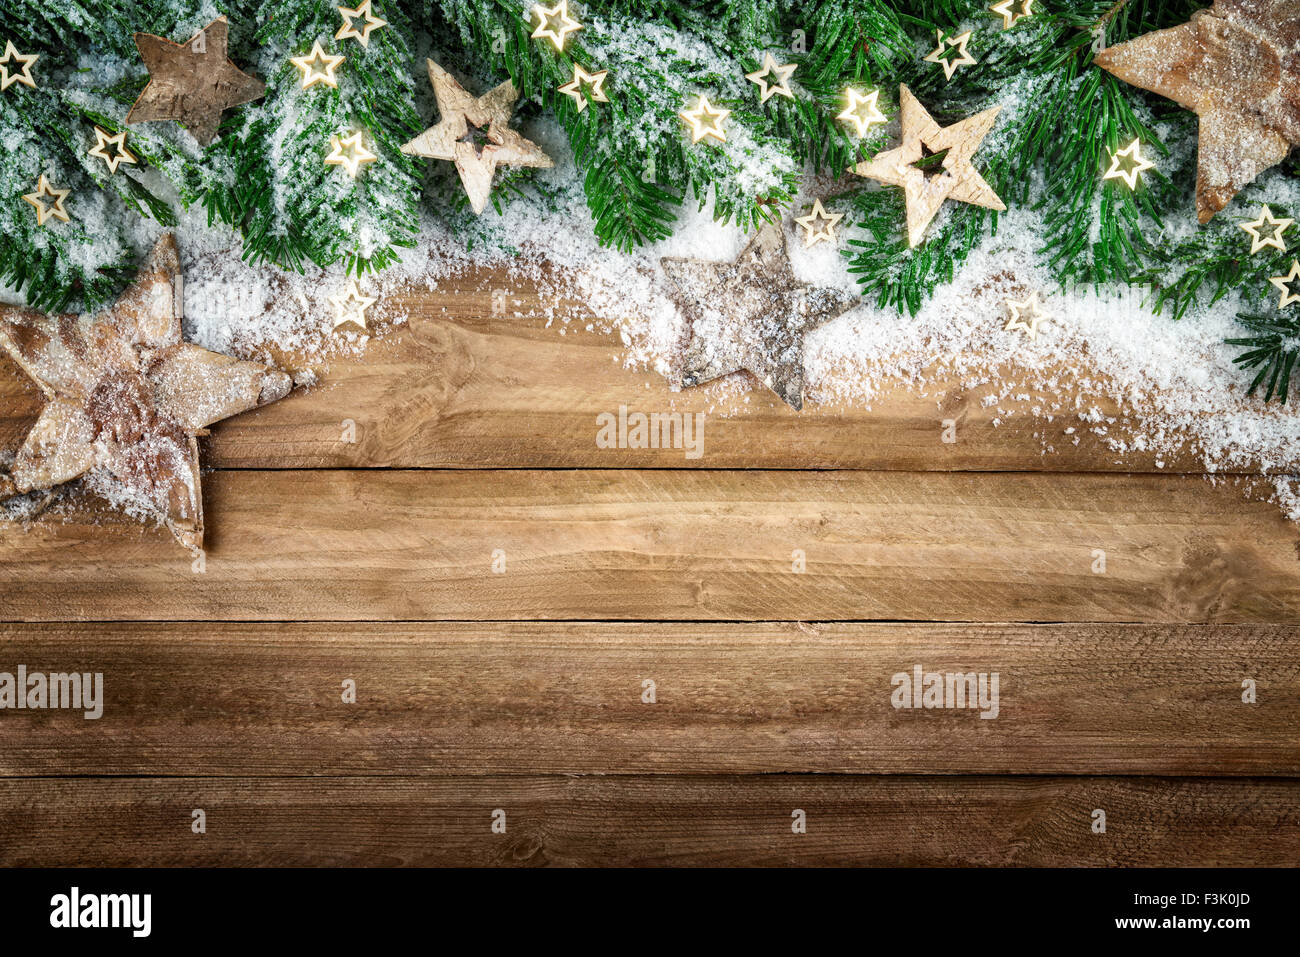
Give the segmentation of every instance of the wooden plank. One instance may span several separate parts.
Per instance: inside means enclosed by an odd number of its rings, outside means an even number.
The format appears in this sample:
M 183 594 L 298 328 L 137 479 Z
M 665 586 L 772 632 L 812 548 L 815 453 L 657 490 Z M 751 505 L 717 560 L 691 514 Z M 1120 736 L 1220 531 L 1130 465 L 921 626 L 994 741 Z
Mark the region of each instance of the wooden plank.
M 624 368 L 624 347 L 608 322 L 570 323 L 561 333 L 553 315 L 557 305 L 529 283 L 502 271 L 457 279 L 436 293 L 391 297 L 392 306 L 409 314 L 409 326 L 389 330 L 358 357 L 325 362 L 295 354 L 278 356 L 287 369 L 313 368 L 323 379 L 317 388 L 215 427 L 205 461 L 218 468 L 392 467 L 797 468 L 1198 472 L 1204 468 L 1194 453 L 1113 452 L 1079 413 L 1101 413 L 1109 436 L 1123 436 L 1133 421 L 1105 395 L 1103 379 L 1076 387 L 1065 370 L 1004 369 L 987 377 L 999 388 L 1016 381 L 1021 401 L 984 404 L 993 386 L 938 374 L 922 392 L 902 382 L 872 403 L 872 407 L 812 405 L 797 414 L 760 388 L 739 396 L 732 384 L 673 392 L 663 375 Z M 597 417 L 623 407 L 647 413 L 702 413 L 704 442 L 698 459 L 678 449 L 599 448 Z M 0 455 L 17 447 L 41 407 L 38 393 L 7 360 L 0 358 Z M 494 290 L 507 290 L 507 314 L 493 314 Z M 1056 395 L 1034 387 L 1034 382 L 1055 382 Z M 947 422 L 955 423 L 952 442 L 943 441 Z M 581 308 L 572 302 L 559 304 L 561 313 Z M 1059 395 L 1080 394 L 1062 408 Z M 1052 419 L 1031 414 L 1035 407 Z
M 387 471 L 247 472 L 219 472 L 205 480 L 210 546 L 201 573 L 169 535 L 78 504 L 29 528 L 0 525 L 0 620 L 515 620 L 520 619 L 1300 622 L 1300 567 L 1296 530 L 1273 505 L 1246 500 L 1238 488 L 1173 476 L 822 472 L 556 471 Z M 493 574 L 494 553 L 505 557 L 505 573 Z M 797 573 L 797 551 L 805 555 L 807 572 Z
M 1292 866 L 1300 853 L 1300 783 L 1292 780 L 776 776 L 665 777 L 271 778 L 0 779 L 0 863 L 6 866 L 691 865 L 1131 866 Z M 807 834 L 792 834 L 792 811 L 807 814 Z M 192 810 L 205 811 L 207 833 L 192 833 Z M 1106 833 L 1092 833 L 1092 813 L 1105 810 Z M 506 833 L 491 832 L 493 811 L 505 811 Z
M 101 673 L 104 691 L 99 719 L 85 720 L 81 711 L 1 711 L 0 774 L 15 776 L 70 774 L 183 775 L 717 772 L 1124 773 L 1300 776 L 1300 629 L 1252 626 L 1019 626 L 616 624 L 131 624 L 2 626 L 0 671 Z M 998 693 L 981 709 L 894 709 L 892 677 L 919 664 L 927 671 L 998 674 Z M 1258 702 L 1242 703 L 1242 680 L 1256 681 Z M 355 682 L 355 703 L 344 702 L 344 680 Z

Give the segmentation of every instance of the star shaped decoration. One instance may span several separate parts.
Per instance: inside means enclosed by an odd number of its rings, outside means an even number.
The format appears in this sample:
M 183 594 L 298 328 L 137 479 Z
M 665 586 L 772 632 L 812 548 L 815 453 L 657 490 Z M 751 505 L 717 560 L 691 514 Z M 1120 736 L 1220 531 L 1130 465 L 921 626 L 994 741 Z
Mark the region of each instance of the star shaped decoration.
M 958 68 L 964 65 L 973 65 L 978 62 L 969 52 L 967 48 L 972 36 L 972 30 L 955 36 L 945 37 L 943 29 L 937 31 L 938 47 L 923 59 L 927 62 L 939 64 L 943 67 L 946 79 L 950 80 Z
M 479 98 L 473 97 L 448 73 L 432 60 L 427 60 L 428 70 L 440 114 L 440 121 L 402 147 L 403 153 L 454 162 L 474 212 L 479 215 L 487 205 L 496 168 L 501 165 L 546 168 L 554 163 L 537 145 L 508 126 L 520 93 L 511 81 L 506 81 Z
M 851 168 L 852 172 L 888 185 L 901 186 L 905 191 L 909 245 L 915 247 L 921 243 L 926 229 L 947 199 L 1000 211 L 1007 209 L 1003 202 L 972 164 L 973 156 L 991 130 L 1000 108 L 993 108 L 946 128 L 941 128 L 905 85 L 900 87 L 902 145 Z M 929 163 L 926 169 L 919 168 L 917 163 Z
M 126 132 L 122 131 L 113 136 L 97 125 L 94 128 L 97 143 L 88 151 L 89 155 L 101 159 L 107 164 L 110 175 L 115 174 L 120 164 L 137 164 L 137 157 L 125 146 Z M 113 153 L 108 152 L 109 145 L 114 147 Z
M 111 307 L 98 314 L 49 316 L 14 306 L 0 306 L 0 352 L 7 353 L 41 390 L 47 402 L 15 458 L 7 482 L 18 493 L 47 490 L 94 471 L 165 523 L 183 545 L 201 549 L 204 529 L 197 439 L 213 423 L 286 396 L 293 386 L 289 375 L 260 363 L 244 362 L 183 342 L 180 304 L 175 293 L 180 269 L 175 240 L 168 234 L 158 241 L 133 286 Z
M 539 20 L 530 38 L 549 39 L 557 51 L 563 51 L 568 34 L 583 29 L 582 25 L 570 16 L 568 8 L 568 0 L 559 0 L 555 7 L 548 9 L 539 4 L 534 5 L 531 12 Z
M 40 54 L 24 55 L 18 52 L 11 40 L 6 42 L 4 53 L 0 58 L 0 91 L 6 90 L 15 83 L 21 83 L 34 89 L 36 84 L 31 74 L 31 67 L 39 60 Z M 22 70 L 14 72 L 10 72 L 9 65 L 15 62 L 21 64 Z
M 342 6 L 336 6 L 337 10 L 343 19 L 343 24 L 336 33 L 335 38 L 340 39 L 354 38 L 361 43 L 363 47 L 368 47 L 369 37 L 371 32 L 387 25 L 387 21 L 374 15 L 372 11 L 372 0 L 364 0 L 355 8 L 349 8 Z M 363 26 L 359 29 L 355 26 L 354 21 L 363 19 Z
M 335 311 L 332 330 L 336 331 L 342 326 L 350 323 L 365 331 L 369 331 L 366 315 L 366 310 L 378 300 L 376 298 L 362 296 L 356 280 L 352 280 L 343 295 L 329 297 Z
M 1267 247 L 1273 247 L 1282 252 L 1287 252 L 1287 246 L 1282 234 L 1294 224 L 1295 220 L 1275 218 L 1270 207 L 1264 204 L 1259 218 L 1253 222 L 1240 224 L 1240 228 L 1252 237 L 1252 255 Z M 1269 231 L 1269 235 L 1264 235 L 1265 230 Z
M 818 197 L 814 203 L 812 210 L 808 215 L 797 218 L 793 221 L 804 230 L 804 239 L 805 247 L 812 247 L 821 242 L 828 242 L 833 243 L 837 240 L 836 226 L 843 217 L 842 213 L 831 214 L 826 211 Z
M 796 64 L 779 65 L 769 52 L 765 52 L 762 67 L 757 71 L 746 74 L 746 79 L 758 85 L 760 90 L 760 102 L 765 103 L 772 95 L 777 94 L 793 99 L 793 94 L 788 84 L 791 76 L 797 68 Z M 776 82 L 770 82 L 768 77 L 775 77 Z
M 1216 0 L 1212 8 L 1196 12 L 1187 24 L 1151 33 L 1096 54 L 1095 63 L 1124 81 L 1169 98 L 1199 115 L 1197 206 L 1199 222 L 1208 222 L 1244 187 L 1264 171 L 1288 158 L 1293 145 L 1300 144 L 1300 74 L 1295 65 L 1295 52 L 1300 46 L 1300 20 L 1293 0 Z
M 1279 309 L 1284 309 L 1300 301 L 1300 261 L 1293 260 L 1293 264 L 1289 273 L 1285 276 L 1270 277 L 1269 282 L 1279 289 L 1280 293 Z
M 150 73 L 150 80 L 126 117 L 127 124 L 174 120 L 182 123 L 201 146 L 207 146 L 215 139 L 222 112 L 228 108 L 260 98 L 266 91 L 263 83 L 239 70 L 228 57 L 228 20 L 222 16 L 208 24 L 185 44 L 177 44 L 165 38 L 143 33 L 135 33 L 136 45 Z
M 65 208 L 64 203 L 70 193 L 70 189 L 56 189 L 51 186 L 43 173 L 39 179 L 36 191 L 22 196 L 23 200 L 35 208 L 38 226 L 44 225 L 48 219 L 52 217 L 63 222 L 70 222 L 70 217 Z M 52 203 L 48 205 L 44 202 L 45 198 L 53 199 Z
M 1009 30 L 1022 20 L 1030 17 L 1034 14 L 1033 7 L 1034 0 L 1002 0 L 990 6 L 990 10 L 1003 18 L 1003 30 Z
M 576 104 L 577 112 L 582 113 L 588 105 L 589 99 L 593 102 L 606 103 L 610 101 L 604 91 L 604 83 L 608 74 L 607 70 L 589 73 L 575 62 L 573 69 L 573 79 L 559 87 L 558 91 L 572 97 Z
M 741 370 L 748 370 L 792 408 L 801 409 L 803 400 L 805 334 L 850 309 L 858 299 L 835 289 L 816 288 L 798 281 L 792 271 L 781 224 L 768 224 L 752 238 L 734 262 L 722 263 L 667 257 L 660 262 L 671 283 L 673 297 L 690 324 L 690 337 L 684 361 L 683 384 L 692 387 Z
M 1129 146 L 1113 154 L 1110 167 L 1104 177 L 1103 181 L 1115 179 L 1123 181 L 1130 191 L 1137 189 L 1139 175 L 1150 169 L 1156 165 L 1142 156 L 1140 138 L 1135 138 Z
M 1044 312 L 1037 292 L 1033 292 L 1026 301 L 1007 300 L 1006 304 L 1009 314 L 1009 319 L 1004 327 L 1006 331 L 1022 330 L 1032 341 L 1036 339 L 1040 323 L 1049 321 L 1051 317 Z
M 327 54 L 323 49 L 318 39 L 308 54 L 291 58 L 290 62 L 301 72 L 301 89 L 308 89 L 317 84 L 322 84 L 328 87 L 337 88 L 338 83 L 336 71 L 346 61 L 344 56 Z
M 325 165 L 342 166 L 350 178 L 356 179 L 362 165 L 374 162 L 379 158 L 364 145 L 363 135 L 359 130 L 343 138 L 336 135 L 331 137 L 331 153 L 325 158 Z
M 851 87 L 844 90 L 845 106 L 836 119 L 845 122 L 853 127 L 855 135 L 860 139 L 865 137 L 871 125 L 884 124 L 888 120 L 878 106 L 880 90 L 873 90 L 865 95 Z
M 732 111 L 728 109 L 716 108 L 711 105 L 705 95 L 701 94 L 694 108 L 680 112 L 679 115 L 691 128 L 692 143 L 697 143 L 706 137 L 721 142 L 726 142 L 726 135 L 722 124 Z

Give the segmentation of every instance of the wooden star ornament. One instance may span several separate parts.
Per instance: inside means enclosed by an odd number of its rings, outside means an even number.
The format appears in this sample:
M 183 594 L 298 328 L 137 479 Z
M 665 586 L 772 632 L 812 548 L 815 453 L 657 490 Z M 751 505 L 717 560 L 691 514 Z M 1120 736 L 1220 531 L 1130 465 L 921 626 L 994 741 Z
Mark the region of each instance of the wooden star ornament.
M 36 191 L 22 196 L 23 200 L 35 208 L 38 226 L 43 226 L 50 217 L 54 218 L 62 222 L 70 222 L 70 217 L 65 207 L 65 202 L 70 193 L 70 189 L 55 189 L 48 181 L 43 173 L 39 178 Z M 53 201 L 48 204 L 44 201 L 48 198 Z
M 0 482 L 18 493 L 48 490 L 92 472 L 102 475 L 127 499 L 160 517 L 184 546 L 202 548 L 204 528 L 197 438 L 213 423 L 286 396 L 293 386 L 289 375 L 259 363 L 241 361 L 183 342 L 180 310 L 175 291 L 180 268 L 175 241 L 168 234 L 158 241 L 134 285 L 110 308 L 99 314 L 50 316 L 14 306 L 0 306 L 0 351 L 7 353 L 43 392 L 47 403 L 18 452 L 7 480 Z
M 601 70 L 591 74 L 574 62 L 572 80 L 558 87 L 558 92 L 568 95 L 575 101 L 577 112 L 582 113 L 587 107 L 589 102 L 608 103 L 609 99 L 604 90 L 604 84 L 608 75 L 608 70 Z
M 260 98 L 266 91 L 262 82 L 242 72 L 228 57 L 228 20 L 223 16 L 211 22 L 184 44 L 177 44 L 165 38 L 143 33 L 134 34 L 136 45 L 150 73 L 150 81 L 127 115 L 127 124 L 155 121 L 178 121 L 187 128 L 201 146 L 207 146 L 215 139 L 222 112 L 228 108 Z
M 1292 146 L 1300 143 L 1300 72 L 1295 51 L 1300 48 L 1300 9 L 1293 0 L 1216 0 L 1212 8 L 1196 12 L 1187 24 L 1149 34 L 1104 50 L 1095 57 L 1096 64 L 1127 82 L 1169 98 L 1200 115 L 1197 198 L 1198 218 L 1203 224 L 1224 208 L 1243 187 L 1288 156 Z
M 844 313 L 857 302 L 855 297 L 837 290 L 813 287 L 796 280 L 788 258 L 784 230 L 780 224 L 771 224 L 758 231 L 734 262 L 721 263 L 679 258 L 663 258 L 660 263 L 671 282 L 673 297 L 691 326 L 683 371 L 683 385 L 698 385 L 746 369 L 796 411 L 803 405 L 804 339 L 816 327 Z
M 1240 224 L 1240 228 L 1252 237 L 1251 255 L 1269 247 L 1273 247 L 1284 253 L 1288 249 L 1282 234 L 1296 222 L 1291 218 L 1275 218 L 1269 205 L 1263 205 L 1259 218 L 1252 222 Z
M 817 198 L 810 213 L 802 217 L 795 218 L 794 222 L 804 230 L 804 247 L 811 247 L 823 242 L 835 243 L 837 239 L 836 226 L 843 217 L 843 213 L 828 213 L 823 206 L 821 200 Z
M 746 74 L 746 79 L 760 87 L 760 103 L 765 103 L 773 95 L 780 95 L 793 100 L 794 95 L 789 86 L 790 78 L 797 68 L 796 64 L 778 64 L 770 52 L 765 52 L 762 66 L 759 70 Z M 771 78 L 776 78 L 773 83 Z
M 957 69 L 964 65 L 974 65 L 978 62 L 969 52 L 968 47 L 973 31 L 967 31 L 959 35 L 946 36 L 943 29 L 936 30 L 938 47 L 925 57 L 925 61 L 941 65 L 945 74 L 945 79 L 951 80 Z
M 1300 260 L 1294 260 L 1288 275 L 1272 277 L 1268 281 L 1280 291 L 1279 309 L 1283 309 L 1300 302 Z
M 922 242 L 926 229 L 947 199 L 1005 212 L 1006 206 L 972 164 L 972 158 L 992 128 L 1000 108 L 993 108 L 946 128 L 941 128 L 905 85 L 900 87 L 902 145 L 851 168 L 852 172 L 888 185 L 901 186 L 905 191 L 909 245 L 915 247 Z M 924 170 L 917 165 L 928 161 Z
M 290 58 L 290 63 L 301 72 L 301 89 L 308 89 L 318 84 L 333 88 L 338 86 L 337 70 L 347 59 L 341 55 L 332 55 L 325 52 L 319 40 L 316 40 L 310 52 L 301 56 Z
M 408 154 L 454 162 L 475 214 L 481 213 L 487 204 L 496 167 L 502 165 L 542 168 L 552 167 L 553 162 L 537 145 L 508 126 L 520 93 L 511 81 L 506 81 L 481 97 L 473 97 L 448 73 L 432 60 L 427 60 L 428 70 L 440 113 L 440 122 L 403 146 L 402 151 Z
M 372 11 L 372 0 L 364 0 L 355 9 L 337 5 L 337 10 L 344 22 L 335 35 L 336 39 L 354 38 L 364 47 L 368 47 L 370 32 L 388 25 L 387 21 L 374 15 Z M 355 23 L 358 19 L 363 22 L 359 30 Z
M 133 165 L 137 163 L 137 157 L 125 146 L 126 132 L 122 131 L 114 135 L 98 126 L 94 126 L 97 144 L 88 151 L 88 155 L 104 160 L 110 175 L 115 174 L 119 166 L 124 163 Z M 113 147 L 112 153 L 108 148 Z
M 6 40 L 4 53 L 0 57 L 0 91 L 6 90 L 15 83 L 21 83 L 35 90 L 36 84 L 30 70 L 39 58 L 41 54 L 32 54 L 26 55 L 19 53 L 11 40 Z M 11 72 L 9 66 L 14 63 L 21 64 L 21 70 Z
M 1006 304 L 1008 311 L 1008 320 L 1004 327 L 1006 331 L 1020 330 L 1032 340 L 1037 338 L 1039 325 L 1051 318 L 1043 309 L 1038 293 L 1034 291 L 1027 300 L 1021 301 L 1007 299 Z
M 336 331 L 342 326 L 350 324 L 368 332 L 367 309 L 376 302 L 376 298 L 363 296 L 356 280 L 352 280 L 343 294 L 328 297 L 335 311 L 332 330 Z

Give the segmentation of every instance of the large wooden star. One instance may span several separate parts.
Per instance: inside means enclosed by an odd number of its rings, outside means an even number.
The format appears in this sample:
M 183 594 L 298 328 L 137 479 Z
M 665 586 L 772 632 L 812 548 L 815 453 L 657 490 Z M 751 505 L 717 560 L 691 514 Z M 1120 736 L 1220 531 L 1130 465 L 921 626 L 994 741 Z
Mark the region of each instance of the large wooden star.
M 905 192 L 909 245 L 915 247 L 921 243 L 926 229 L 947 199 L 1001 211 L 1006 206 L 972 164 L 972 158 L 990 131 L 1000 108 L 993 108 L 949 127 L 941 128 L 905 85 L 900 87 L 902 145 L 851 168 L 852 172 L 888 185 L 901 186 Z
M 143 33 L 134 34 L 137 47 L 150 73 L 150 80 L 125 119 L 128 124 L 152 121 L 175 120 L 185 125 L 200 145 L 207 146 L 214 140 L 223 110 L 261 97 L 266 90 L 263 83 L 239 70 L 228 57 L 228 21 L 222 16 L 211 22 L 185 44 L 177 44 L 165 38 Z
M 1186 25 L 1155 32 L 1098 53 L 1094 62 L 1126 82 L 1165 96 L 1196 112 L 1200 116 L 1197 197 L 1198 219 L 1205 224 L 1259 174 L 1287 157 L 1293 144 L 1300 143 L 1300 74 L 1297 69 L 1300 40 L 1300 5 L 1294 0 L 1217 0 L 1211 9 L 1198 11 Z
M 9 476 L 0 475 L 0 495 L 45 490 L 100 469 L 128 501 L 160 516 L 184 546 L 202 547 L 203 519 L 197 438 L 210 424 L 286 396 L 293 385 L 289 375 L 259 363 L 241 361 L 183 342 L 175 284 L 180 262 L 172 235 L 158 241 L 135 284 L 107 311 L 94 316 L 48 316 L 14 306 L 0 306 L 0 346 L 42 390 L 48 402 L 18 453 Z
M 683 370 L 683 383 L 690 387 L 742 370 L 748 370 L 796 411 L 803 407 L 804 337 L 819 325 L 844 313 L 858 301 L 854 296 L 833 289 L 817 288 L 798 282 L 791 269 L 782 226 L 775 224 L 764 227 L 753 237 L 733 263 L 720 263 L 669 257 L 660 262 L 675 287 L 674 298 L 692 327 Z
M 428 71 L 440 114 L 440 122 L 403 146 L 403 153 L 454 162 L 475 214 L 481 213 L 489 199 L 492 181 L 498 164 L 540 168 L 552 167 L 552 161 L 537 145 L 510 128 L 509 124 L 519 93 L 511 81 L 506 81 L 481 97 L 474 98 L 448 73 L 432 60 L 427 60 Z

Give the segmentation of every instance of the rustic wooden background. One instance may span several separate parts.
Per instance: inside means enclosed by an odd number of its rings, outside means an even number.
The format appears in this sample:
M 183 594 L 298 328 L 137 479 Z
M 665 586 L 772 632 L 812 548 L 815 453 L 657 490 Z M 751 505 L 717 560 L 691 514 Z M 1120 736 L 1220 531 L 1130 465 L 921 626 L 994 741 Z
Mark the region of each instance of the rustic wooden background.
M 579 327 L 546 328 L 547 305 L 526 281 L 504 273 L 467 276 L 449 289 L 404 300 L 412 321 L 373 343 L 362 358 L 330 364 L 319 387 L 217 427 L 206 444 L 208 537 L 204 571 L 161 530 L 141 528 L 83 497 L 28 527 L 0 526 L 0 670 L 103 671 L 107 704 L 98 722 L 68 712 L 0 711 L 0 863 L 12 865 L 405 864 L 863 864 L 1206 865 L 1295 864 L 1300 852 L 1300 532 L 1273 506 L 1254 499 L 1263 476 L 1199 476 L 1194 456 L 1117 455 L 1075 421 L 998 416 L 957 381 L 919 395 L 900 389 L 868 410 L 813 407 L 798 415 L 758 391 L 737 415 L 719 417 L 715 392 L 671 393 L 661 377 L 624 370 L 618 340 Z M 889 677 L 918 663 L 931 670 L 1000 672 L 1000 717 L 981 721 L 976 711 L 894 711 Z M 596 448 L 596 415 L 618 409 L 706 411 L 705 455 Z M 15 449 L 41 404 L 14 366 L 0 363 L 0 452 Z M 491 289 L 510 289 L 510 315 L 493 315 Z M 1258 703 L 1241 702 L 1243 678 L 1258 682 Z M 807 812 L 807 834 L 792 833 L 793 810 Z M 957 442 L 940 441 L 944 420 L 956 420 Z M 205 809 L 207 833 L 192 832 L 194 808 Z M 344 679 L 356 681 L 357 703 L 341 700 Z M 804 575 L 791 571 L 795 548 L 808 556 Z M 1106 833 L 1091 830 L 1095 808 L 1107 813 Z M 506 811 L 506 833 L 491 830 L 494 810 Z M 492 573 L 495 550 L 505 550 L 506 573 Z

